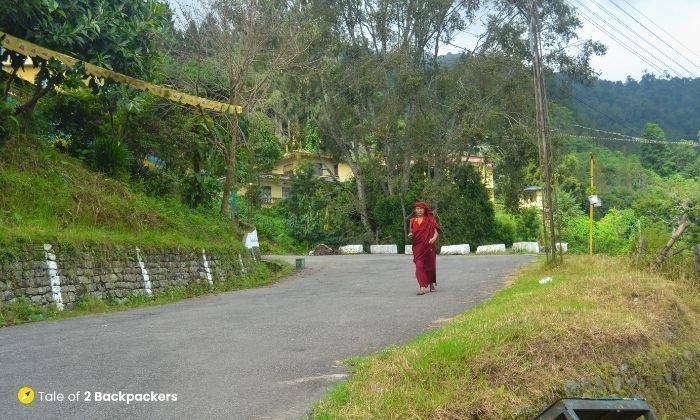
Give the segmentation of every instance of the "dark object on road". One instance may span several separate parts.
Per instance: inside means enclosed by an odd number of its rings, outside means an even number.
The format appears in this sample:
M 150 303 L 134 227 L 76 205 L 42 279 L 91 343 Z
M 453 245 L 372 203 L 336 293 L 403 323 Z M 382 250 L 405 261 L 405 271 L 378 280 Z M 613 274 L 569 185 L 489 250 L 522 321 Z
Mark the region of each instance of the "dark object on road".
M 324 244 L 320 244 L 312 251 L 312 255 L 317 256 L 322 255 L 334 255 L 335 251 L 330 247 Z
M 639 399 L 598 399 L 576 398 L 568 398 L 559 400 L 550 406 L 538 415 L 535 420 L 600 420 L 604 419 L 617 420 L 635 420 L 642 417 L 646 420 L 656 420 L 657 418 L 654 413 L 645 400 Z
M 296 269 L 301 269 L 305 268 L 305 259 L 303 258 L 296 258 L 295 261 L 295 265 Z

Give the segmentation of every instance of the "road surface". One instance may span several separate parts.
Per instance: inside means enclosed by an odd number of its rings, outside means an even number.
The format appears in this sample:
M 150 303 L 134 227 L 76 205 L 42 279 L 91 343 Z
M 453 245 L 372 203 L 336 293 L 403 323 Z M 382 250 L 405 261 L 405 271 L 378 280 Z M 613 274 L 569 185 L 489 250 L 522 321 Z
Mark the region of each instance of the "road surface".
M 443 321 L 486 299 L 503 286 L 505 277 L 533 259 L 528 256 L 438 256 L 438 292 L 417 296 L 411 256 L 398 255 L 306 256 L 306 268 L 271 286 L 191 299 L 164 306 L 140 308 L 124 312 L 0 328 L 0 419 L 82 418 L 91 419 L 135 418 L 162 419 L 301 419 L 331 385 L 347 376 L 341 361 L 349 357 L 374 353 L 390 346 L 407 343 L 427 329 L 438 327 Z M 18 390 L 26 385 L 34 390 L 34 402 L 26 405 L 18 403 Z M 293 263 L 295 257 L 280 257 Z

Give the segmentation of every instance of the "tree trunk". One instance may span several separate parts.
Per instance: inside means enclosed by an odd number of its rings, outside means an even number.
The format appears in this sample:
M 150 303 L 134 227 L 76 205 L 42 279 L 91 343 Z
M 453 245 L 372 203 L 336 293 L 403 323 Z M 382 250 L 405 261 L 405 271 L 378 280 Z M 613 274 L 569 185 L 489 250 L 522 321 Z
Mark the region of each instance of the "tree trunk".
M 666 245 L 662 248 L 656 261 L 653 266 L 653 270 L 656 271 L 660 268 L 670 250 L 675 243 L 690 225 L 690 223 L 688 220 L 687 215 L 684 214 L 681 219 L 678 227 L 674 231 L 670 239 Z
M 362 223 L 368 233 L 372 233 L 373 232 L 370 224 L 370 220 L 368 212 L 366 193 L 362 174 L 359 166 L 355 165 L 351 165 L 354 175 L 356 183 L 358 196 L 358 202 L 360 215 Z
M 695 271 L 695 273 L 696 281 L 700 281 L 700 244 L 696 244 L 694 248 Z
M 237 115 L 230 118 L 230 135 L 231 141 L 226 154 L 226 171 L 222 194 L 222 200 L 220 214 L 222 217 L 226 217 L 229 209 L 228 203 L 230 195 L 234 192 L 235 185 L 236 165 L 237 140 L 238 136 L 238 119 Z M 234 225 L 236 221 L 235 214 L 235 207 L 231 211 L 231 219 Z

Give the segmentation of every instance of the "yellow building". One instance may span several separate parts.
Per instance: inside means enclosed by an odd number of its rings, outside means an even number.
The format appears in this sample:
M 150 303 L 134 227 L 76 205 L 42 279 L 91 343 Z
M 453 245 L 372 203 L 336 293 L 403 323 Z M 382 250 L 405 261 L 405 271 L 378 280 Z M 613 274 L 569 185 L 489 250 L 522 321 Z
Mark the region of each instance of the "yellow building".
M 300 150 L 294 152 L 286 153 L 271 172 L 261 175 L 259 183 L 261 191 L 261 200 L 264 205 L 269 205 L 283 199 L 287 199 L 291 186 L 290 176 L 303 165 L 309 163 L 313 166 L 316 176 L 331 181 L 336 181 L 344 182 L 350 180 L 353 176 L 349 164 L 335 159 L 329 155 L 318 153 Z M 238 191 L 239 195 L 245 194 L 246 189 L 242 189 Z
M 523 195 L 520 201 L 520 208 L 536 208 L 540 210 L 544 209 L 543 200 L 543 188 L 538 186 L 529 186 L 523 190 Z
M 33 84 L 36 76 L 40 70 L 38 66 L 35 66 L 31 58 L 27 58 L 24 63 L 24 66 L 19 69 L 16 75 L 17 78 L 24 80 Z M 6 60 L 6 61 L 2 63 L 2 70 L 7 73 L 12 74 L 13 70 L 10 64 L 10 60 Z

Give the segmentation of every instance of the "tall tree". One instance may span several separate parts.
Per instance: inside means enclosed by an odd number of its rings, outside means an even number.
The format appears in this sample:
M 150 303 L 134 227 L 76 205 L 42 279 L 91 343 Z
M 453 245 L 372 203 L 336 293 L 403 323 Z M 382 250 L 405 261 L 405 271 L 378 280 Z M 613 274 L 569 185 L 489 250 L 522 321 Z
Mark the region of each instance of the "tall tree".
M 189 41 L 198 46 L 182 52 L 186 59 L 195 61 L 197 70 L 196 77 L 189 80 L 189 88 L 199 93 L 247 110 L 253 110 L 260 107 L 269 90 L 273 78 L 292 65 L 306 49 L 308 44 L 299 28 L 297 12 L 293 3 L 271 0 L 216 0 L 200 3 L 188 17 Z M 243 139 L 239 116 L 232 115 L 225 118 L 216 118 L 217 129 L 210 129 L 210 139 L 223 155 L 226 167 L 222 201 L 220 211 L 223 216 L 227 215 L 230 195 L 236 190 L 237 152 Z

